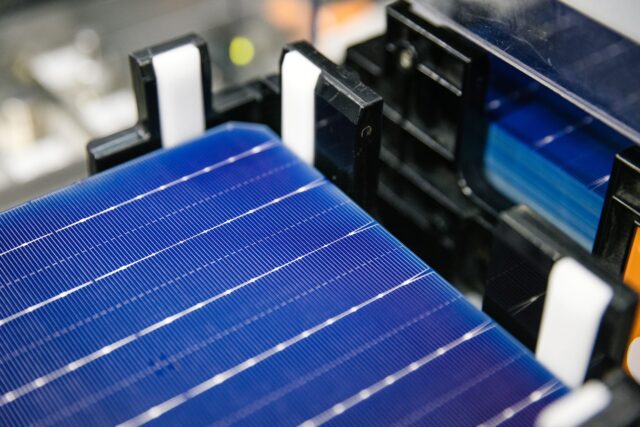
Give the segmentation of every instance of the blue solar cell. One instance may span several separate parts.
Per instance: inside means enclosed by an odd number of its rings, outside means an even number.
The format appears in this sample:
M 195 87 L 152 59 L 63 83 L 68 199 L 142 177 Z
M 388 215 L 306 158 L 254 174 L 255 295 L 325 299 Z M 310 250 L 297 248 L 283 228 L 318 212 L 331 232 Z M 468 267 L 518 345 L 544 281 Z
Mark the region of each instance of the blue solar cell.
M 488 93 L 487 108 L 491 122 L 488 135 L 485 156 L 485 169 L 488 178 L 498 190 L 517 203 L 527 204 L 544 216 L 547 220 L 566 232 L 585 248 L 590 250 L 595 239 L 608 182 L 615 155 L 633 143 L 608 132 L 594 119 L 536 85 L 522 81 L 513 70 L 498 66 Z
M 235 124 L 215 129 L 194 142 L 147 156 L 0 215 L 3 239 L 0 245 L 0 425 L 105 425 L 125 422 L 170 425 L 309 423 L 375 424 L 402 423 L 456 424 L 509 422 L 530 424 L 542 406 L 567 390 L 534 360 L 531 355 L 330 183 L 284 148 L 271 132 L 260 126 Z

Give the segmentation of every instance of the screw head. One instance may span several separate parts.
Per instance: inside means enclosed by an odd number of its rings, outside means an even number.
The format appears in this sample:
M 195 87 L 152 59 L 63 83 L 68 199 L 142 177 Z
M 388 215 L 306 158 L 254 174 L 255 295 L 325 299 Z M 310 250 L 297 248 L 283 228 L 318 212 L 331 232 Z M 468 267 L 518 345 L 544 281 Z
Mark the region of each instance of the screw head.
M 408 69 L 412 68 L 414 60 L 414 56 L 410 49 L 405 49 L 400 52 L 399 57 L 399 62 L 400 66 L 404 69 Z

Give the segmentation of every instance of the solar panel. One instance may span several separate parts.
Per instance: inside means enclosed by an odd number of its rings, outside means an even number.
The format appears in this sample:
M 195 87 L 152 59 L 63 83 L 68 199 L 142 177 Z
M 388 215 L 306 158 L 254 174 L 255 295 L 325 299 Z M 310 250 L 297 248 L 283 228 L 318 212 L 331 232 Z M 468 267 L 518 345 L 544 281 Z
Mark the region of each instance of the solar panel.
M 316 425 L 328 422 L 339 424 L 531 424 L 540 408 L 568 391 L 523 348 L 315 170 L 298 160 L 269 130 L 255 125 L 229 124 L 177 148 L 161 150 L 0 215 L 3 238 L 0 244 L 0 423 L 4 425 L 92 425 L 156 423 L 166 425 L 295 424 Z

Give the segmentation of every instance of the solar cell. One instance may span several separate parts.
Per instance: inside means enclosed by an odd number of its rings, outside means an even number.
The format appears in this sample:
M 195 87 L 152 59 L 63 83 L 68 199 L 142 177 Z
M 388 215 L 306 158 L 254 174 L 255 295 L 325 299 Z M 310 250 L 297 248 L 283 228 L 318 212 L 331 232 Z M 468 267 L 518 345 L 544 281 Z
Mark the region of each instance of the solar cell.
M 158 151 L 0 215 L 2 238 L 0 248 L 0 423 L 4 425 L 92 425 L 157 423 L 164 425 L 297 424 L 485 424 L 531 424 L 541 407 L 566 393 L 566 389 L 534 360 L 531 354 L 490 320 L 319 173 L 296 158 L 268 129 L 251 124 L 228 124 L 180 147 Z
M 531 206 L 552 223 L 563 230 L 585 248 L 591 250 L 595 239 L 614 159 L 617 153 L 632 145 L 631 141 L 615 135 L 595 119 L 554 95 L 548 93 L 538 85 L 524 79 L 512 71 L 496 63 L 496 73 L 489 89 L 487 107 L 491 121 L 489 128 L 485 156 L 486 174 L 494 186 L 513 201 Z

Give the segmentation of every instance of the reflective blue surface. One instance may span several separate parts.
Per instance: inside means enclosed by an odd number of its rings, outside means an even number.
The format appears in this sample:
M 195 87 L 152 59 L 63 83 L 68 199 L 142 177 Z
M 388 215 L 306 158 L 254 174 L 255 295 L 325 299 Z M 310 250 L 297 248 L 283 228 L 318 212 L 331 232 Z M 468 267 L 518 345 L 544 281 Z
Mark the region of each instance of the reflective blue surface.
M 487 102 L 493 121 L 489 133 L 485 162 L 487 175 L 492 184 L 514 202 L 527 204 L 590 251 L 594 241 L 613 160 L 617 152 L 640 141 L 640 47 L 637 43 L 557 0 L 410 0 L 413 10 L 442 27 L 450 28 L 484 49 L 492 59 L 491 82 Z M 584 2 L 583 8 L 588 9 L 591 2 Z M 629 14 L 636 8 L 630 4 Z
M 533 357 L 318 173 L 299 161 L 265 128 L 248 125 L 230 125 L 210 132 L 199 140 L 171 150 L 160 151 L 0 215 L 0 425 L 105 425 L 125 422 L 170 425 L 259 425 L 327 422 L 348 425 L 426 424 L 433 425 L 507 424 L 529 425 L 543 405 L 567 392 Z
M 490 125 L 485 156 L 485 165 L 488 179 L 501 191 L 515 202 L 528 204 L 551 222 L 571 236 L 587 250 L 591 250 L 596 234 L 615 155 L 633 143 L 608 129 L 593 117 L 581 111 L 516 71 L 496 61 L 492 68 L 494 72 L 487 99 L 487 108 Z
M 439 26 L 450 27 L 479 45 L 495 56 L 507 62 L 540 83 L 574 102 L 585 111 L 616 129 L 636 143 L 640 143 L 640 81 L 637 77 L 640 72 L 640 45 L 624 37 L 557 0 L 410 0 L 416 11 L 436 21 Z

